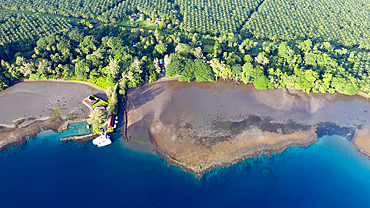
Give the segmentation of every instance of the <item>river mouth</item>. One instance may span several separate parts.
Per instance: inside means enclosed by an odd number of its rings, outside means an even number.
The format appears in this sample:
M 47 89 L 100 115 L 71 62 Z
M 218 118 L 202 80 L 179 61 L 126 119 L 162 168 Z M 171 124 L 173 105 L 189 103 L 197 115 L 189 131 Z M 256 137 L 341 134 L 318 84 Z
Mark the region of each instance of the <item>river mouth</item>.
M 291 146 L 306 146 L 316 141 L 317 136 L 337 134 L 344 136 L 350 141 L 358 128 L 368 126 L 367 113 L 370 109 L 370 102 L 365 98 L 358 96 L 349 96 L 338 94 L 309 94 L 298 90 L 285 88 L 266 91 L 258 91 L 251 85 L 240 85 L 234 81 L 222 80 L 211 83 L 183 83 L 170 80 L 152 83 L 139 88 L 128 90 L 127 100 L 128 124 L 128 136 L 133 136 L 128 144 L 122 144 L 135 150 L 153 153 L 150 148 L 173 164 L 180 166 L 187 170 L 196 174 L 203 174 L 206 170 L 231 164 L 237 161 L 263 153 L 280 152 Z M 227 143 L 234 144 L 249 139 L 247 143 L 253 138 L 262 138 L 260 144 L 254 143 L 254 151 L 248 149 L 248 154 L 241 154 L 218 164 L 208 164 L 209 168 L 198 168 L 198 172 L 190 169 L 184 162 L 187 156 L 178 154 L 181 149 L 190 148 L 194 152 L 216 147 L 212 152 L 218 151 L 226 156 L 234 153 L 226 153 L 222 147 L 216 146 L 221 144 L 225 147 Z M 210 160 L 206 156 L 200 154 L 195 160 L 204 165 Z M 212 156 L 222 161 L 221 156 Z M 293 140 L 299 136 L 301 140 Z M 277 138 L 275 143 L 270 142 Z M 245 151 L 247 146 L 243 147 Z

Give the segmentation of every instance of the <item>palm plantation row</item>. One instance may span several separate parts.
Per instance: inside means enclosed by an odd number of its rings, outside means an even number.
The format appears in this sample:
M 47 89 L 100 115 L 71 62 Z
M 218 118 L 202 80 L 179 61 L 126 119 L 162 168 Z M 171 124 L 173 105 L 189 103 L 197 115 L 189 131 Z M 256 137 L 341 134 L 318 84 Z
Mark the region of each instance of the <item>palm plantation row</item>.
M 1 54 L 1 89 L 5 88 L 18 79 L 49 79 L 82 80 L 106 88 L 118 82 L 122 93 L 128 88 L 140 86 L 145 83 L 154 81 L 166 71 L 166 76 L 180 76 L 179 81 L 213 81 L 219 78 L 231 78 L 248 83 L 254 83 L 257 89 L 266 90 L 287 86 L 314 92 L 339 92 L 352 95 L 360 91 L 369 93 L 369 53 L 361 48 L 368 48 L 361 41 L 367 36 L 352 31 L 366 31 L 365 24 L 367 20 L 361 12 L 345 14 L 349 11 L 366 11 L 367 7 L 355 2 L 341 11 L 331 2 L 316 2 L 321 8 L 314 8 L 315 1 L 310 2 L 288 3 L 270 0 L 262 1 L 186 1 L 163 2 L 159 0 L 139 1 L 132 2 L 136 7 L 125 7 L 130 1 L 95 1 L 101 3 L 93 9 L 86 1 L 67 3 L 62 6 L 56 2 L 51 1 L 44 7 L 45 1 L 15 3 L 10 0 L 1 0 L 5 2 L 2 7 L 7 9 L 26 10 L 79 17 L 92 18 L 115 22 L 128 17 L 136 24 L 135 18 L 141 18 L 141 25 L 149 18 L 158 20 L 160 26 L 155 30 L 135 28 L 126 29 L 115 24 L 111 25 L 105 24 L 97 28 L 83 20 L 75 26 L 71 25 L 64 20 L 40 17 L 31 19 L 29 15 L 0 13 L 4 16 L 11 15 L 11 20 L 3 20 L 1 26 L 12 28 L 0 36 L 5 53 Z M 337 27 L 329 27 L 336 13 L 344 13 L 343 18 L 339 18 L 338 24 L 341 31 L 346 32 L 335 37 Z M 314 21 L 321 20 L 322 12 L 326 14 L 327 25 L 323 23 L 319 25 Z M 33 37 L 34 41 L 25 42 L 20 36 Z M 73 14 L 62 13 L 70 8 L 77 8 Z M 22 51 L 14 46 L 23 44 L 26 51 Z M 340 1 L 339 5 L 346 6 L 347 1 Z M 307 29 L 310 21 L 314 22 L 311 29 Z M 328 7 L 334 8 L 333 13 L 328 13 Z M 32 25 L 45 24 L 37 29 Z M 271 2 L 275 2 L 278 6 L 274 8 Z M 354 22 L 345 22 L 353 17 Z M 270 10 L 275 16 L 269 16 Z M 342 34 L 352 33 L 348 37 Z M 337 37 L 346 37 L 345 41 Z M 291 15 L 296 19 L 290 21 Z M 312 14 L 308 19 L 307 14 Z

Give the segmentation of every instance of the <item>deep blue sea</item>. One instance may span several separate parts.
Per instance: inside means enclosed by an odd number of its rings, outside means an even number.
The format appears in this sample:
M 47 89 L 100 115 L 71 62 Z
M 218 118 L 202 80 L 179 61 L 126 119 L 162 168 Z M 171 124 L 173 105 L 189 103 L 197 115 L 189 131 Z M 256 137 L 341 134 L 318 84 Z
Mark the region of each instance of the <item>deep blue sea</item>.
M 51 131 L 41 132 L 36 138 L 30 139 L 23 145 L 10 147 L 0 153 L 0 207 L 141 207 L 299 207 L 370 207 L 370 160 L 359 155 L 345 138 L 337 136 L 327 136 L 320 138 L 317 143 L 305 148 L 291 147 L 281 154 L 268 158 L 250 159 L 226 168 L 217 169 L 208 173 L 201 179 L 196 179 L 193 175 L 173 166 L 167 166 L 167 162 L 158 156 L 133 151 L 121 146 L 118 140 L 111 145 L 101 148 L 94 146 L 91 141 L 83 144 L 74 141 L 65 143 L 58 140 L 65 135 L 74 134 L 76 130 L 71 129 L 62 133 L 55 133 Z

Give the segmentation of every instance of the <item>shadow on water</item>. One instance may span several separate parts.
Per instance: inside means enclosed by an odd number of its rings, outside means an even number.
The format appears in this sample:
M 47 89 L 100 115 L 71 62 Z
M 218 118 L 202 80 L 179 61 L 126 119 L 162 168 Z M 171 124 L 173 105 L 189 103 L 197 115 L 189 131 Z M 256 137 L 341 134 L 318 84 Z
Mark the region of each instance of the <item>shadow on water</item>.
M 114 132 L 110 133 L 112 143 L 116 142 L 118 140 L 123 137 L 126 137 L 127 127 L 125 120 L 126 122 L 127 120 L 127 115 L 124 108 L 127 104 L 126 99 L 120 95 L 118 95 L 118 103 L 119 107 L 118 116 L 119 116 L 118 121 L 117 128 L 115 128 Z M 124 100 L 124 103 L 121 101 Z
M 322 137 L 326 135 L 330 136 L 334 135 L 338 135 L 344 137 L 350 142 L 353 138 L 356 132 L 356 128 L 354 127 L 342 127 L 334 123 L 330 122 L 323 122 L 317 124 L 316 131 L 318 138 Z M 359 129 L 361 129 L 363 127 L 361 126 L 355 126 Z

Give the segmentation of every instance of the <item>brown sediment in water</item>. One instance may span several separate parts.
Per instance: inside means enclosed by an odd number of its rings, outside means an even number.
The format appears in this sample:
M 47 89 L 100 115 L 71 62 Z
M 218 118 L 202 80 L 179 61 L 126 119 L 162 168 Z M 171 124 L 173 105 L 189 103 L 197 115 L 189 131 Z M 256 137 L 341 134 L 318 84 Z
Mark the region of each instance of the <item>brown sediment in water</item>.
M 199 175 L 212 168 L 225 166 L 259 154 L 268 155 L 272 152 L 280 152 L 291 146 L 306 146 L 315 142 L 318 135 L 338 134 L 336 129 L 340 129 L 339 134 L 346 137 L 350 141 L 356 129 L 368 123 L 368 112 L 370 112 L 370 103 L 366 98 L 358 96 L 350 96 L 338 94 L 306 93 L 300 90 L 287 88 L 264 91 L 258 91 L 251 85 L 241 85 L 229 80 L 220 80 L 216 82 L 196 83 L 198 82 L 186 83 L 169 80 L 145 85 L 141 88 L 129 89 L 127 95 L 127 135 L 132 137 L 130 141 L 121 144 L 136 151 L 155 152 L 168 160 L 170 164 L 174 164 L 182 167 L 186 170 Z
M 290 133 L 283 133 L 281 129 L 276 132 L 262 131 L 260 126 L 250 126 L 244 129 L 239 128 L 236 133 L 231 131 L 231 134 L 220 137 L 198 137 L 192 133 L 189 129 L 184 127 L 180 128 L 173 126 L 166 125 L 156 119 L 149 125 L 149 133 L 152 143 L 155 144 L 155 152 L 159 155 L 167 160 L 169 165 L 181 166 L 185 170 L 193 173 L 198 177 L 202 176 L 205 172 L 214 168 L 227 166 L 252 157 L 256 158 L 259 154 L 268 155 L 272 153 L 280 153 L 292 146 L 307 146 L 317 141 L 317 136 L 315 132 L 315 128 L 311 128 L 303 131 L 292 129 L 285 129 Z
M 355 135 L 351 142 L 351 143 L 355 148 L 357 152 L 361 155 L 366 157 L 370 159 L 370 132 L 369 128 L 365 127 L 363 128 L 358 130 Z

